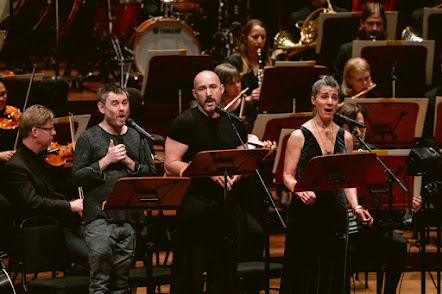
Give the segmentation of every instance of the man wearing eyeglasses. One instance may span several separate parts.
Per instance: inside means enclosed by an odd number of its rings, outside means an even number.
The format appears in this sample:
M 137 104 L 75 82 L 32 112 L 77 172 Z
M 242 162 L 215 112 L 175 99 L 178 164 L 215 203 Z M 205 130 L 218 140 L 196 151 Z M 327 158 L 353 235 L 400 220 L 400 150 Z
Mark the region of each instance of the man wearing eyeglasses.
M 52 111 L 41 105 L 34 105 L 26 109 L 19 119 L 18 124 L 19 132 L 22 138 L 22 143 L 18 148 L 16 152 L 8 161 L 5 166 L 5 194 L 13 206 L 14 214 L 18 225 L 23 219 L 35 217 L 51 217 L 58 220 L 63 226 L 69 255 L 72 261 L 83 265 L 75 268 L 82 273 L 87 273 L 88 249 L 79 235 L 81 219 L 78 213 L 83 211 L 83 199 L 68 201 L 65 195 L 68 195 L 66 182 L 59 170 L 46 164 L 45 157 L 47 149 L 56 134 L 52 120 L 54 116 Z

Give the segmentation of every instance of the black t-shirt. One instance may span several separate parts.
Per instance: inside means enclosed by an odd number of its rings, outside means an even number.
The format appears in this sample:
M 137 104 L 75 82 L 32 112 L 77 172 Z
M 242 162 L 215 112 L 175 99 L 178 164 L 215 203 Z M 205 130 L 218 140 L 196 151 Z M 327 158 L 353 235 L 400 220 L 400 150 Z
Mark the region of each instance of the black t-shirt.
M 234 131 L 227 116 L 223 115 L 217 118 L 210 118 L 201 112 L 197 106 L 184 112 L 174 120 L 169 135 L 170 138 L 188 146 L 189 147 L 182 160 L 186 162 L 192 161 L 196 154 L 201 151 L 215 150 L 234 149 L 241 145 L 240 141 Z M 188 193 L 200 196 L 208 196 L 212 199 L 218 199 L 218 196 L 222 195 L 223 189 L 208 178 L 194 178 L 188 190 Z M 247 142 L 247 131 L 245 123 L 234 123 L 239 132 L 243 142 Z

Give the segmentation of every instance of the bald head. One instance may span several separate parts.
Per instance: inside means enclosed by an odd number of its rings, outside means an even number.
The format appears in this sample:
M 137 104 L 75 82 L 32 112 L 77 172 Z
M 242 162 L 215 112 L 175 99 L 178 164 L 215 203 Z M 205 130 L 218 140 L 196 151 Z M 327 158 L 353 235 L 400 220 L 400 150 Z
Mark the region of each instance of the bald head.
M 218 76 L 215 72 L 208 70 L 203 70 L 196 75 L 193 82 L 194 89 L 197 89 L 199 83 L 203 82 L 208 79 L 213 79 L 217 81 L 219 85 L 221 84 L 220 80 Z
M 224 91 L 224 87 L 221 83 L 219 78 L 217 74 L 212 71 L 204 70 L 196 75 L 194 79 L 194 88 L 192 91 L 193 95 L 198 102 L 198 106 L 201 111 L 208 116 L 212 117 L 216 117 L 215 107 L 220 103 L 222 95 Z

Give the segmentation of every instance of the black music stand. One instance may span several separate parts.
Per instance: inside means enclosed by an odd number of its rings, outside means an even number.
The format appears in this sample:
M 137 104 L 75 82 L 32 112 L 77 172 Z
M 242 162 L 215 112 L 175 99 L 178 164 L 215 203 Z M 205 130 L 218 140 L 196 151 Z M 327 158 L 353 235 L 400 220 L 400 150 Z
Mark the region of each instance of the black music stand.
M 228 247 L 233 251 L 235 244 L 235 239 L 227 228 L 229 217 L 231 201 L 228 196 L 227 181 L 227 175 L 241 175 L 254 173 L 262 161 L 267 155 L 269 151 L 266 149 L 229 149 L 227 150 L 222 150 L 204 151 L 197 153 L 192 161 L 183 173 L 183 176 L 194 177 L 207 177 L 223 175 L 225 184 L 224 191 L 224 213 L 226 228 L 226 239 Z M 268 242 L 266 242 L 265 270 L 266 284 L 266 294 L 269 290 L 269 273 L 270 265 L 268 253 Z M 231 270 L 236 272 L 236 268 L 234 268 L 234 264 L 231 265 Z
M 395 41 L 377 41 L 355 40 L 353 43 L 353 52 L 352 57 L 361 57 L 366 59 L 370 66 L 372 78 L 377 84 L 376 92 L 382 97 L 423 97 L 426 84 L 431 84 L 432 80 L 434 49 L 434 41 L 428 40 L 421 42 Z
M 165 137 L 168 133 L 171 122 L 183 111 L 189 108 L 190 102 L 194 100 L 192 93 L 193 84 L 193 80 L 196 74 L 203 70 L 210 70 L 214 68 L 216 64 L 215 60 L 209 55 L 189 55 L 183 56 L 176 55 L 172 56 L 154 56 L 150 61 L 148 78 L 144 95 L 144 103 L 145 110 L 142 117 L 138 120 L 143 122 L 142 127 L 148 127 L 151 132 Z
M 334 194 L 336 197 L 338 189 L 357 187 L 363 185 L 365 181 L 364 179 L 368 176 L 367 172 L 371 166 L 375 163 L 376 154 L 364 152 L 362 153 L 338 154 L 333 155 L 319 156 L 312 158 L 305 169 L 294 188 L 294 192 L 309 191 L 325 191 L 334 190 Z M 344 278 L 347 266 L 347 262 L 345 259 L 344 268 Z M 343 283 L 345 286 L 345 277 Z
M 109 210 L 113 209 L 128 210 L 134 209 L 137 210 L 146 210 L 147 214 L 146 219 L 147 236 L 146 247 L 146 257 L 145 264 L 146 270 L 147 292 L 149 294 L 155 293 L 155 286 L 152 282 L 153 277 L 152 252 L 153 242 L 148 239 L 152 234 L 151 230 L 152 222 L 152 209 L 177 208 L 180 204 L 183 196 L 190 184 L 190 179 L 181 177 L 131 177 L 129 178 L 122 178 L 117 181 L 104 206 L 104 209 Z
M 339 52 L 340 46 L 346 43 L 353 41 L 356 35 L 360 25 L 361 12 L 341 12 L 334 14 L 323 13 L 318 16 L 318 36 L 316 46 L 316 53 L 318 56 L 319 63 L 325 65 L 331 69 L 334 65 L 335 60 Z
M 272 67 L 264 69 L 264 74 L 263 83 L 260 95 L 259 104 L 259 110 L 262 112 L 277 113 L 306 112 L 311 111 L 312 107 L 310 101 L 311 91 L 310 87 L 318 80 L 319 76 L 329 74 L 328 67 L 316 65 L 314 66 L 296 66 Z

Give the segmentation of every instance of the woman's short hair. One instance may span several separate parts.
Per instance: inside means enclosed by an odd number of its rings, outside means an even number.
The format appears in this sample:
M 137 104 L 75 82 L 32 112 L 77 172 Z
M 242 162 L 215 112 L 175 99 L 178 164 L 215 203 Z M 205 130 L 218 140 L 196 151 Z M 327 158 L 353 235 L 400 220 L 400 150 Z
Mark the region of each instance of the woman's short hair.
M 330 75 L 326 75 L 324 76 L 323 76 L 313 84 L 312 89 L 311 95 L 312 97 L 316 97 L 322 87 L 326 87 L 326 86 L 334 88 L 338 90 L 339 93 L 340 89 L 338 82 Z
M 367 113 L 365 108 L 361 105 L 352 103 L 345 103 L 340 107 L 338 108 L 337 113 L 339 113 L 351 119 L 356 120 L 357 114 L 360 113 L 363 115 L 365 122 Z M 341 120 L 337 120 L 336 123 L 341 126 L 342 126 L 342 124 Z
M 24 111 L 20 117 L 18 121 L 19 132 L 22 137 L 25 138 L 27 137 L 34 127 L 41 127 L 46 124 L 48 120 L 53 119 L 54 113 L 50 109 L 38 104 L 36 104 L 31 106 Z
M 217 65 L 214 69 L 214 71 L 219 77 L 221 84 L 226 84 L 233 80 L 235 78 L 239 80 L 241 79 L 241 78 L 240 74 L 236 68 L 236 67 L 229 63 L 224 63 Z
M 352 58 L 348 60 L 344 67 L 342 83 L 341 89 L 343 94 L 347 96 L 351 94 L 352 90 L 352 86 L 347 83 L 347 79 L 351 78 L 351 77 L 355 72 L 359 72 L 366 71 L 370 72 L 370 66 L 366 60 L 364 58 L 356 57 L 357 58 Z

